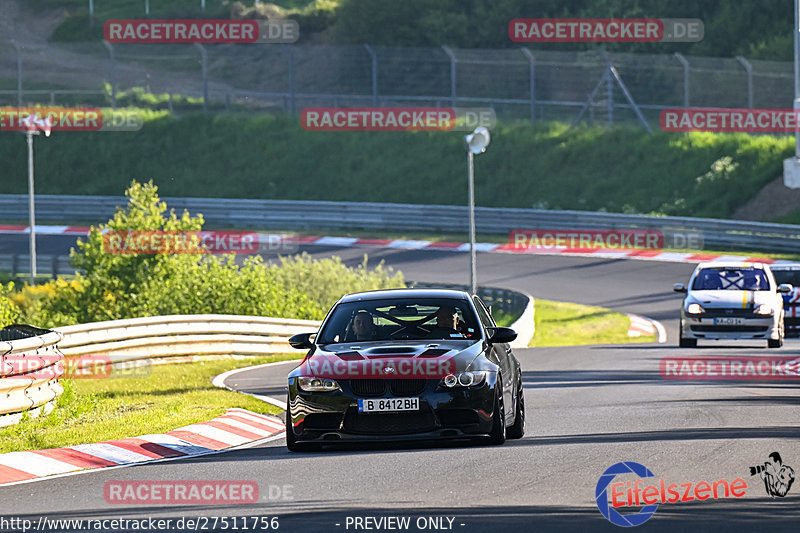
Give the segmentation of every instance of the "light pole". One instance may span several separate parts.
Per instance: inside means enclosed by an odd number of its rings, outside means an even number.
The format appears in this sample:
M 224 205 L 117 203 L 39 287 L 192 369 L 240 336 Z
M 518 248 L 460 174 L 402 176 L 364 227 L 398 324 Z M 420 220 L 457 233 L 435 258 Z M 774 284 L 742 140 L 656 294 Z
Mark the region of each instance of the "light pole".
M 35 222 L 34 193 L 33 141 L 33 136 L 38 135 L 42 130 L 48 138 L 51 131 L 51 127 L 50 116 L 45 120 L 38 119 L 35 115 L 32 114 L 20 122 L 27 128 L 26 132 L 28 151 L 28 176 L 29 198 L 29 236 L 30 258 L 31 277 L 30 284 L 35 286 L 35 280 L 37 271 L 36 266 L 36 245 Z
M 794 90 L 793 111 L 795 115 L 795 123 L 800 115 L 800 0 L 794 0 L 793 4 L 794 10 L 793 42 L 794 52 Z M 800 188 L 800 124 L 796 124 L 795 129 L 795 156 L 784 160 L 783 165 L 783 182 L 786 187 L 796 189 Z
M 490 142 L 490 134 L 487 128 L 479 126 L 470 134 L 465 136 L 465 145 L 468 157 L 468 176 L 469 198 L 470 253 L 470 282 L 471 292 L 473 295 L 477 293 L 477 275 L 475 242 L 476 238 L 475 217 L 474 180 L 474 155 L 483 153 Z

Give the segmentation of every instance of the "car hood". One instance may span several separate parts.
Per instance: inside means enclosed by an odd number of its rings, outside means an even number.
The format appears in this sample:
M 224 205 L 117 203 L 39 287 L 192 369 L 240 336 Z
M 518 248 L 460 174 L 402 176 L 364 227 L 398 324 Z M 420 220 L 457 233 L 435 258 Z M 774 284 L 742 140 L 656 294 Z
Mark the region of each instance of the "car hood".
M 697 303 L 706 308 L 738 308 L 742 309 L 751 308 L 763 304 L 774 304 L 775 300 L 775 293 L 768 291 L 717 290 L 697 290 L 691 292 L 686 301 L 686 305 L 693 303 Z
M 417 379 L 437 379 L 456 372 L 489 368 L 477 368 L 476 360 L 483 350 L 483 340 L 424 340 L 422 341 L 408 341 L 345 343 L 330 344 L 317 346 L 290 375 L 291 377 L 300 375 L 334 379 L 368 378 Z

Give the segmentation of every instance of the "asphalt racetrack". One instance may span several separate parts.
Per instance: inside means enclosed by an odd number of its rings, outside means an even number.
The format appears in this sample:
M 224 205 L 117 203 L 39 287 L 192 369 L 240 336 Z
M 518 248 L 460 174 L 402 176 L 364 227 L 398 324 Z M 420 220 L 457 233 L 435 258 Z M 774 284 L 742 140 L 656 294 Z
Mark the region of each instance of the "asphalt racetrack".
M 514 351 L 522 363 L 527 411 L 527 435 L 498 447 L 468 444 L 372 445 L 290 455 L 282 437 L 255 447 L 202 457 L 99 471 L 0 488 L 0 514 L 39 520 L 39 516 L 74 518 L 253 516 L 279 517 L 280 531 L 307 533 L 319 531 L 456 531 L 460 532 L 619 531 L 599 510 L 594 498 L 598 479 L 609 466 L 622 461 L 638 462 L 653 472 L 653 483 L 700 484 L 742 478 L 747 486 L 742 496 L 661 504 L 638 531 L 796 531 L 800 513 L 800 484 L 793 485 L 785 498 L 770 498 L 759 475 L 750 476 L 749 466 L 763 465 L 771 452 L 779 452 L 785 465 L 800 469 L 800 395 L 794 381 L 678 381 L 661 379 L 658 361 L 669 356 L 800 356 L 800 341 L 789 339 L 782 349 L 766 350 L 765 342 L 703 343 L 696 349 L 678 349 L 676 335 L 680 296 L 672 292 L 671 284 L 688 280 L 693 264 L 573 257 L 479 254 L 479 283 L 516 289 L 546 299 L 586 303 L 647 316 L 662 321 L 668 333 L 667 343 L 525 349 Z M 251 480 L 258 482 L 262 494 L 259 504 L 234 507 L 123 506 L 106 504 L 102 489 L 108 480 L 206 480 L 210 479 Z M 370 263 L 381 260 L 416 281 L 462 283 L 468 282 L 468 253 L 369 249 Z M 285 375 L 294 365 L 290 362 L 241 372 L 227 379 L 228 386 L 285 400 Z M 314 247 L 305 249 L 317 258 L 337 254 L 350 264 L 359 262 L 366 250 Z M 39 253 L 65 253 L 74 237 L 42 237 Z M 26 253 L 26 236 L 3 236 L 0 253 Z M 408 518 L 407 528 L 402 521 L 380 521 L 390 517 Z M 625 515 L 637 512 L 637 507 L 624 510 Z M 635 480 L 632 474 L 619 480 Z

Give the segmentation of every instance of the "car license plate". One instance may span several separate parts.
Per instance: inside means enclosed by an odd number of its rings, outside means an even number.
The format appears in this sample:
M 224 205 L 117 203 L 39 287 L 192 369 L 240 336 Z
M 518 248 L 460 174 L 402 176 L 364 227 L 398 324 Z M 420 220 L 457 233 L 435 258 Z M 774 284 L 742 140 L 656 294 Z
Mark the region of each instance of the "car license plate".
M 744 324 L 744 318 L 728 317 L 714 318 L 714 324 L 719 325 L 740 325 Z
M 358 399 L 358 408 L 359 412 L 376 412 L 399 411 L 406 411 L 419 410 L 419 398 L 415 397 L 409 398 L 396 398 L 374 399 Z

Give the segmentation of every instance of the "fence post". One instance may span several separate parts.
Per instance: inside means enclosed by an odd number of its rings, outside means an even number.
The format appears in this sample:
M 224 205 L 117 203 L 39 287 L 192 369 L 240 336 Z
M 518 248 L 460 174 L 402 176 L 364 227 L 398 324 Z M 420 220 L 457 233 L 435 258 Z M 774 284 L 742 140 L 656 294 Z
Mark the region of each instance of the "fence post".
M 203 46 L 199 43 L 194 43 L 195 46 L 199 51 L 201 55 L 202 77 L 203 81 L 203 110 L 205 113 L 208 109 L 208 83 L 207 60 L 207 53 Z
M 607 51 L 603 50 L 601 51 L 606 62 L 606 67 L 608 72 L 606 89 L 607 107 L 607 122 L 609 127 L 613 127 L 613 112 L 614 114 L 613 105 L 614 105 L 613 98 L 614 98 L 613 91 L 613 84 L 614 80 L 612 79 L 611 70 L 613 66 L 609 55 Z
M 102 42 L 108 50 L 110 63 L 109 72 L 111 88 L 111 105 L 112 109 L 116 109 L 116 83 L 115 64 L 115 60 L 114 51 L 112 46 L 108 41 L 103 40 Z
M 689 63 L 683 55 L 675 51 L 674 55 L 682 65 L 684 74 L 683 90 L 684 94 L 683 100 L 684 100 L 683 104 L 686 109 L 690 106 L 690 80 Z
M 747 76 L 748 108 L 753 108 L 753 82 L 752 65 L 744 57 L 740 56 L 736 56 L 736 58 L 744 68 L 746 72 Z
M 457 93 L 456 86 L 456 58 L 454 52 L 448 47 L 442 44 L 442 48 L 449 57 L 450 59 L 450 67 L 451 89 L 451 105 L 454 109 L 456 106 Z
M 286 44 L 282 44 L 284 51 L 286 51 L 288 58 L 289 89 L 290 95 L 290 114 L 294 115 L 296 103 L 295 86 L 294 57 L 293 48 Z
M 145 13 L 148 17 L 150 13 L 150 9 L 149 0 L 145 0 Z
M 365 48 L 371 57 L 372 69 L 372 103 L 373 107 L 378 107 L 378 88 L 377 65 L 377 57 L 374 51 L 370 45 L 364 44 Z
M 535 123 L 535 58 L 529 50 L 525 48 L 520 48 L 521 52 L 525 55 L 529 62 L 529 83 L 530 115 L 531 123 Z
M 22 61 L 21 52 L 19 44 L 15 41 L 11 39 L 11 43 L 14 48 L 15 52 L 17 67 L 17 103 L 18 107 L 22 107 L 23 103 L 23 99 L 22 74 Z

